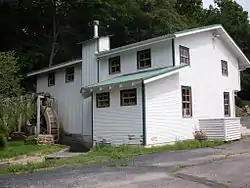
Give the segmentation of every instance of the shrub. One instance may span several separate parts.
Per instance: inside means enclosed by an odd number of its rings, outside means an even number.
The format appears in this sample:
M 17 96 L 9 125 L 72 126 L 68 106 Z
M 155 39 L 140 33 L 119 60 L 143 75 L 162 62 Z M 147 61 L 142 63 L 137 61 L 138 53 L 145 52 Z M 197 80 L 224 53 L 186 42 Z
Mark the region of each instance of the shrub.
M 198 141 L 207 140 L 207 136 L 200 130 L 199 131 L 195 131 L 194 136 L 195 140 L 200 140 Z
M 39 142 L 38 137 L 37 135 L 33 135 L 28 137 L 24 140 L 24 142 L 25 144 L 30 145 L 38 145 L 38 140 Z
M 7 140 L 5 136 L 3 135 L 5 134 L 0 134 L 0 150 L 2 150 L 6 148 L 7 146 Z
M 237 106 L 241 108 L 244 106 L 242 99 L 238 97 L 235 97 L 235 102 L 236 106 Z

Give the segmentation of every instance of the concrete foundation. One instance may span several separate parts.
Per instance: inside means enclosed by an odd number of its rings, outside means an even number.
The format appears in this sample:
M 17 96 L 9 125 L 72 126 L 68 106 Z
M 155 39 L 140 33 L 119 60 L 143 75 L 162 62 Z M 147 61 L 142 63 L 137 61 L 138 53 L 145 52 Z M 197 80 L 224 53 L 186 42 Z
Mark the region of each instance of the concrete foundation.
M 92 136 L 91 135 L 87 135 L 75 134 L 62 133 L 60 137 L 60 143 L 66 145 L 70 146 L 70 152 L 86 152 L 90 150 L 93 146 Z

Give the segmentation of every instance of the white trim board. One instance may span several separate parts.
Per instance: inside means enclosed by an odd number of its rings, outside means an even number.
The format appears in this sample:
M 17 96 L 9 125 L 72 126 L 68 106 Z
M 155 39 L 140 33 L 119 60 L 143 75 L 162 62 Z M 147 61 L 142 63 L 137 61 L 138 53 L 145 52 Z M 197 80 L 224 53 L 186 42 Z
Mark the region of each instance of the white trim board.
M 53 67 L 43 69 L 33 72 L 27 74 L 27 77 L 35 76 L 36 75 L 45 73 L 56 70 L 62 68 L 76 64 L 80 63 L 84 60 L 82 60 L 78 59 L 80 60 L 69 61 L 71 62 L 62 63 L 57 65 L 51 66 Z

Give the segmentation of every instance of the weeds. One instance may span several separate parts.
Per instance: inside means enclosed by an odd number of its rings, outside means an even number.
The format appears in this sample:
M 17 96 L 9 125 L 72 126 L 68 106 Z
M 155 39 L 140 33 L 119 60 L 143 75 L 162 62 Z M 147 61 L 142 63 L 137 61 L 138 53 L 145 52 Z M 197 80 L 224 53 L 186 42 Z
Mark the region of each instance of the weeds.
M 200 148 L 207 147 L 211 147 L 220 145 L 225 143 L 222 141 L 207 141 L 188 140 L 184 141 L 177 141 L 175 144 L 149 148 L 144 148 L 140 146 L 134 147 L 126 145 L 117 146 L 117 147 L 112 146 L 100 147 L 95 147 L 87 154 L 77 156 L 70 158 L 55 160 L 46 160 L 42 162 L 38 163 L 29 163 L 25 165 L 13 165 L 2 167 L 0 169 L 0 174 L 12 173 L 25 172 L 32 172 L 37 169 L 41 169 L 55 167 L 69 166 L 79 164 L 99 164 L 104 162 L 108 162 L 107 166 L 127 166 L 128 164 L 127 159 L 137 156 L 169 151 Z M 119 160 L 123 158 L 125 160 Z

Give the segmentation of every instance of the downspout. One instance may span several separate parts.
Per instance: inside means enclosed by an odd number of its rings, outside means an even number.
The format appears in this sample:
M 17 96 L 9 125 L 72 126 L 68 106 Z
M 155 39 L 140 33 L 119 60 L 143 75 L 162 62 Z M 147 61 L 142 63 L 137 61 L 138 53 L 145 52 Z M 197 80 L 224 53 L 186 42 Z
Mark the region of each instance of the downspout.
M 94 145 L 94 140 L 93 131 L 94 133 L 93 129 L 93 125 L 94 121 L 93 123 L 94 117 L 94 113 L 93 100 L 93 93 L 92 91 L 91 98 L 91 105 L 92 119 L 92 123 L 91 121 L 92 127 L 92 148 Z
M 172 56 L 173 66 L 175 66 L 175 40 L 176 39 L 172 38 Z
M 143 137 L 143 145 L 145 146 L 147 144 L 146 141 L 146 111 L 145 96 L 145 85 L 143 81 L 142 82 L 141 86 L 142 96 L 142 121 Z
M 83 59 L 83 44 L 82 47 L 82 57 L 81 72 L 81 89 L 83 86 L 83 68 L 84 64 Z M 84 108 L 83 109 L 84 103 L 84 98 L 82 101 L 82 118 L 81 119 L 82 123 L 81 121 L 82 128 L 81 133 L 83 137 L 83 133 L 84 129 L 83 131 L 84 118 L 83 114 Z M 82 93 L 81 95 L 83 96 Z
M 100 80 L 100 75 L 99 77 L 100 71 L 100 58 L 97 58 L 97 82 L 101 81 Z

